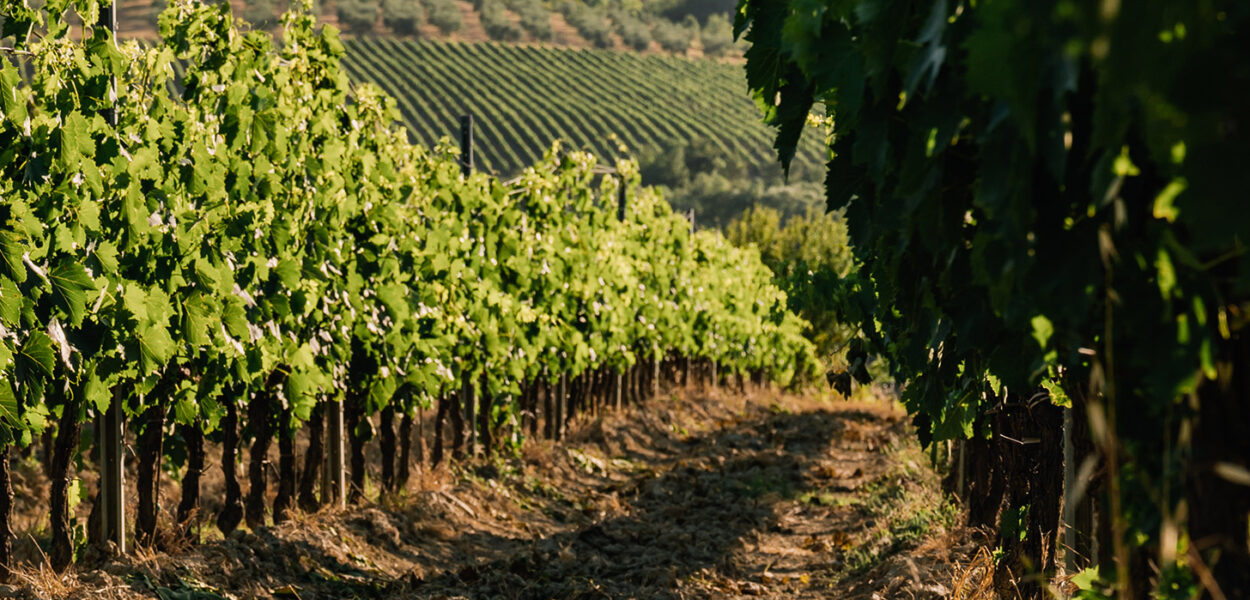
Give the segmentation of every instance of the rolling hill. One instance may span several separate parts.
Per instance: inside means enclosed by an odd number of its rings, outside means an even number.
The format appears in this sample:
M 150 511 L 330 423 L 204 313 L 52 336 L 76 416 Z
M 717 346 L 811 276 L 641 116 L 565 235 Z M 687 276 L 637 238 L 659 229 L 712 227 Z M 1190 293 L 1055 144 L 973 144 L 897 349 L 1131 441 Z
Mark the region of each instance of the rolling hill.
M 633 155 L 676 146 L 699 144 L 754 172 L 774 171 L 773 130 L 760 122 L 759 113 L 747 93 L 741 66 L 714 61 L 685 59 L 664 55 L 487 43 L 415 41 L 378 37 L 363 37 L 347 41 L 346 69 L 354 80 L 373 82 L 396 98 L 402 115 L 414 138 L 431 144 L 446 136 L 457 136 L 459 115 L 474 114 L 476 151 L 480 167 L 502 174 L 513 174 L 536 159 L 557 139 L 605 158 L 619 155 L 622 143 Z M 816 136 L 809 136 L 795 160 L 799 169 L 818 168 L 822 149 Z

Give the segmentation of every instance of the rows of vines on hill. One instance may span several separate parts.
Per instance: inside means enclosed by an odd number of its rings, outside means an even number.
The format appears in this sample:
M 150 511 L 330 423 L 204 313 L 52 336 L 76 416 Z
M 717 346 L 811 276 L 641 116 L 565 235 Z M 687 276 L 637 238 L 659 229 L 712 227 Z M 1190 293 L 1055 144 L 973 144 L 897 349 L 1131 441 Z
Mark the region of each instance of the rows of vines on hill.
M 354 81 L 372 82 L 397 99 L 401 115 L 416 139 L 431 144 L 456 131 L 458 116 L 472 112 L 479 127 L 478 140 L 484 168 L 511 176 L 539 158 L 553 141 L 559 139 L 600 156 L 619 156 L 622 142 L 632 151 L 667 147 L 677 141 L 706 140 L 747 166 L 769 165 L 770 130 L 758 123 L 736 66 L 714 62 L 591 50 L 558 49 L 485 43 L 472 44 L 366 38 L 345 42 L 348 51 L 343 63 Z M 798 154 L 798 163 L 816 171 L 822 154 L 817 140 L 810 140 Z
M 73 560 L 73 526 L 66 501 L 82 423 L 119 404 L 138 435 L 139 506 L 135 534 L 141 545 L 157 539 L 154 476 L 171 431 L 202 469 L 205 438 L 221 441 L 227 494 L 217 525 L 228 533 L 244 519 L 254 528 L 284 518 L 296 503 L 313 509 L 327 402 L 341 402 L 349 431 L 352 496 L 365 492 L 364 446 L 373 436 L 370 417 L 381 412 L 383 456 L 395 460 L 393 420 L 409 425 L 414 409 L 435 407 L 453 422 L 458 452 L 462 415 L 476 414 L 484 445 L 528 416 L 532 435 L 536 389 L 569 379 L 586 391 L 617 372 L 636 379 L 639 364 L 680 356 L 784 382 L 810 374 L 814 352 L 756 254 L 736 249 L 712 232 L 695 233 L 651 190 L 636 186 L 636 166 L 623 160 L 604 178 L 589 154 L 552 152 L 508 183 L 479 172 L 466 177 L 449 151 L 412 145 L 396 121 L 395 102 L 370 85 L 352 86 L 339 62 L 344 50 L 333 28 L 317 28 L 306 6 L 285 16 L 280 44 L 265 32 L 240 30 L 227 5 L 177 1 L 161 16 L 162 43 L 119 45 L 104 27 L 67 27 L 69 8 L 93 24 L 101 5 L 92 0 L 48 3 L 40 9 L 5 0 L 0 97 L 0 492 L 0 565 L 7 565 L 10 543 L 8 453 L 55 424 L 55 447 L 51 461 L 51 563 L 60 570 Z M 277 500 L 267 507 L 265 457 L 274 439 L 280 450 Z M 301 481 L 297 482 L 293 431 L 307 423 L 312 436 Z M 176 519 L 185 524 L 199 501 L 195 473 L 188 473 Z M 246 499 L 235 475 L 242 442 L 251 439 Z M 394 488 L 396 474 L 384 465 L 382 487 Z M 624 193 L 628 208 L 618 221 L 616 201 Z
M 1079 1 L 743 0 L 736 27 L 749 43 L 747 76 L 777 132 L 781 157 L 789 160 L 813 103 L 821 103 L 833 121 L 826 185 L 829 209 L 844 209 L 860 270 L 835 292 L 875 352 L 887 358 L 923 439 L 967 439 L 970 517 L 1002 531 L 999 584 L 1018 579 L 1026 596 L 1039 597 L 1054 568 L 1060 505 L 1068 502 L 1068 557 L 1075 567 L 1098 564 L 1079 578 L 1087 595 L 1246 597 L 1250 592 L 1250 469 L 1250 256 L 1250 205 L 1244 199 L 1250 183 L 1250 61 L 1250 6 L 1243 2 Z M 1066 470 L 1061 406 L 1072 406 Z

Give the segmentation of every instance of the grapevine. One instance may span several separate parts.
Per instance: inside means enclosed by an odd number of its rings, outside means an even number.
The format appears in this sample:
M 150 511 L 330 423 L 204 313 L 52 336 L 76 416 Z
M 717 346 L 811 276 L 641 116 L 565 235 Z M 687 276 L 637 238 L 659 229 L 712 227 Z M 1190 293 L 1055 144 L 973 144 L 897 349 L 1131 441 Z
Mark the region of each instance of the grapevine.
M 160 16 L 160 44 L 120 43 L 96 23 L 100 2 L 49 2 L 40 9 L 6 0 L 1 12 L 7 44 L 0 70 L 0 365 L 0 448 L 25 446 L 55 422 L 50 562 L 62 570 L 74 560 L 73 522 L 66 502 L 81 424 L 118 405 L 138 434 L 138 543 L 151 546 L 156 538 L 155 479 L 169 434 L 176 433 L 189 458 L 178 522 L 185 524 L 195 508 L 206 439 L 220 441 L 228 496 L 216 524 L 227 533 L 244 520 L 254 528 L 285 519 L 295 504 L 312 509 L 321 447 L 309 448 L 302 480 L 295 481 L 294 430 L 306 425 L 318 440 L 331 407 L 341 406 L 349 429 L 352 497 L 367 493 L 363 449 L 380 414 L 382 443 L 395 447 L 395 417 L 406 427 L 418 408 L 478 415 L 468 427 L 489 452 L 501 445 L 491 434 L 531 419 L 538 392 L 567 377 L 594 391 L 612 374 L 630 377 L 677 357 L 716 364 L 728 372 L 763 374 L 782 384 L 814 375 L 814 351 L 757 253 L 734 248 L 715 232 L 696 232 L 653 190 L 639 186 L 636 164 L 619 160 L 605 173 L 593 156 L 558 146 L 512 181 L 477 172 L 464 177 L 451 148 L 414 146 L 398 123 L 397 103 L 372 85 L 352 85 L 340 64 L 344 49 L 333 28 L 316 26 L 307 2 L 283 17 L 281 38 L 242 28 L 225 4 L 176 1 Z M 275 438 L 280 452 L 277 500 L 267 507 L 264 456 Z M 239 444 L 250 441 L 247 496 L 237 479 Z M 383 467 L 383 487 L 392 490 L 407 468 Z M 616 217 L 616 198 L 628 198 L 624 220 Z M 71 12 L 89 25 L 72 29 Z
M 768 1 L 740 1 L 736 30 L 748 43 L 746 75 L 768 122 L 776 127 L 779 156 L 788 165 L 814 106 L 831 119 L 826 187 L 829 210 L 843 209 L 859 269 L 828 290 L 859 327 L 870 351 L 886 358 L 922 441 L 960 439 L 971 454 L 969 504 L 971 524 L 997 526 L 1005 556 L 997 564 L 1000 587 L 1021 579 L 1026 596 L 1041 597 L 1057 563 L 1060 505 L 1067 502 L 1068 569 L 1089 568 L 1085 581 L 1105 577 L 1124 597 L 1185 597 L 1250 590 L 1247 527 L 1250 450 L 1238 428 L 1247 423 L 1247 310 L 1250 306 L 1249 216 L 1245 202 L 1247 142 L 1245 94 L 1249 77 L 1243 52 L 1250 12 L 1238 2 L 1177 3 L 1020 2 Z

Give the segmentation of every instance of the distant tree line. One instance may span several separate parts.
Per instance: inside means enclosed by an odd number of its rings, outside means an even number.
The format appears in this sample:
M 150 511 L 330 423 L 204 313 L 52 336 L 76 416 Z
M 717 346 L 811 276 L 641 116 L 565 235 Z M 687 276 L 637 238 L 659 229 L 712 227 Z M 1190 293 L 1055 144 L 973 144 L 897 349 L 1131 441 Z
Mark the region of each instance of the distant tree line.
M 552 16 L 557 13 L 591 46 L 603 49 L 622 48 L 637 51 L 657 50 L 685 56 L 697 47 L 704 56 L 723 57 L 741 54 L 741 47 L 733 41 L 731 11 L 734 3 L 721 0 L 489 0 L 472 0 L 487 37 L 495 41 L 516 42 L 528 39 L 540 42 L 556 42 Z M 334 9 L 341 29 L 352 34 L 389 33 L 402 36 L 417 36 L 422 23 L 430 25 L 443 37 L 461 31 L 463 17 L 457 0 L 335 0 Z M 278 25 L 278 16 L 287 6 L 286 0 L 248 0 L 241 16 L 255 27 L 269 30 Z M 166 4 L 166 0 L 152 0 L 152 19 Z

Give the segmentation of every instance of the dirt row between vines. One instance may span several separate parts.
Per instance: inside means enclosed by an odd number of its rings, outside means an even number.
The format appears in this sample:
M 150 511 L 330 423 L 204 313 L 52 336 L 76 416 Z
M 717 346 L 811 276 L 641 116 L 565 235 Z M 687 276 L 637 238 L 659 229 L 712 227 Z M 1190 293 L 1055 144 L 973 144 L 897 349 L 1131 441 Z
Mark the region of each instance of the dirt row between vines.
M 86 556 L 83 565 L 62 578 L 28 565 L 10 586 L 0 586 L 0 597 L 172 598 L 616 598 L 833 597 L 859 599 L 968 597 L 968 565 L 979 547 L 972 533 L 954 527 L 957 509 L 942 498 L 937 477 L 909 433 L 904 414 L 887 402 L 850 403 L 818 400 L 762 390 L 741 394 L 687 390 L 621 415 L 609 415 L 579 425 L 565 444 L 526 443 L 518 456 L 421 474 L 401 496 L 345 510 L 303 515 L 276 527 L 236 532 L 224 540 L 206 529 L 204 544 L 110 560 Z

